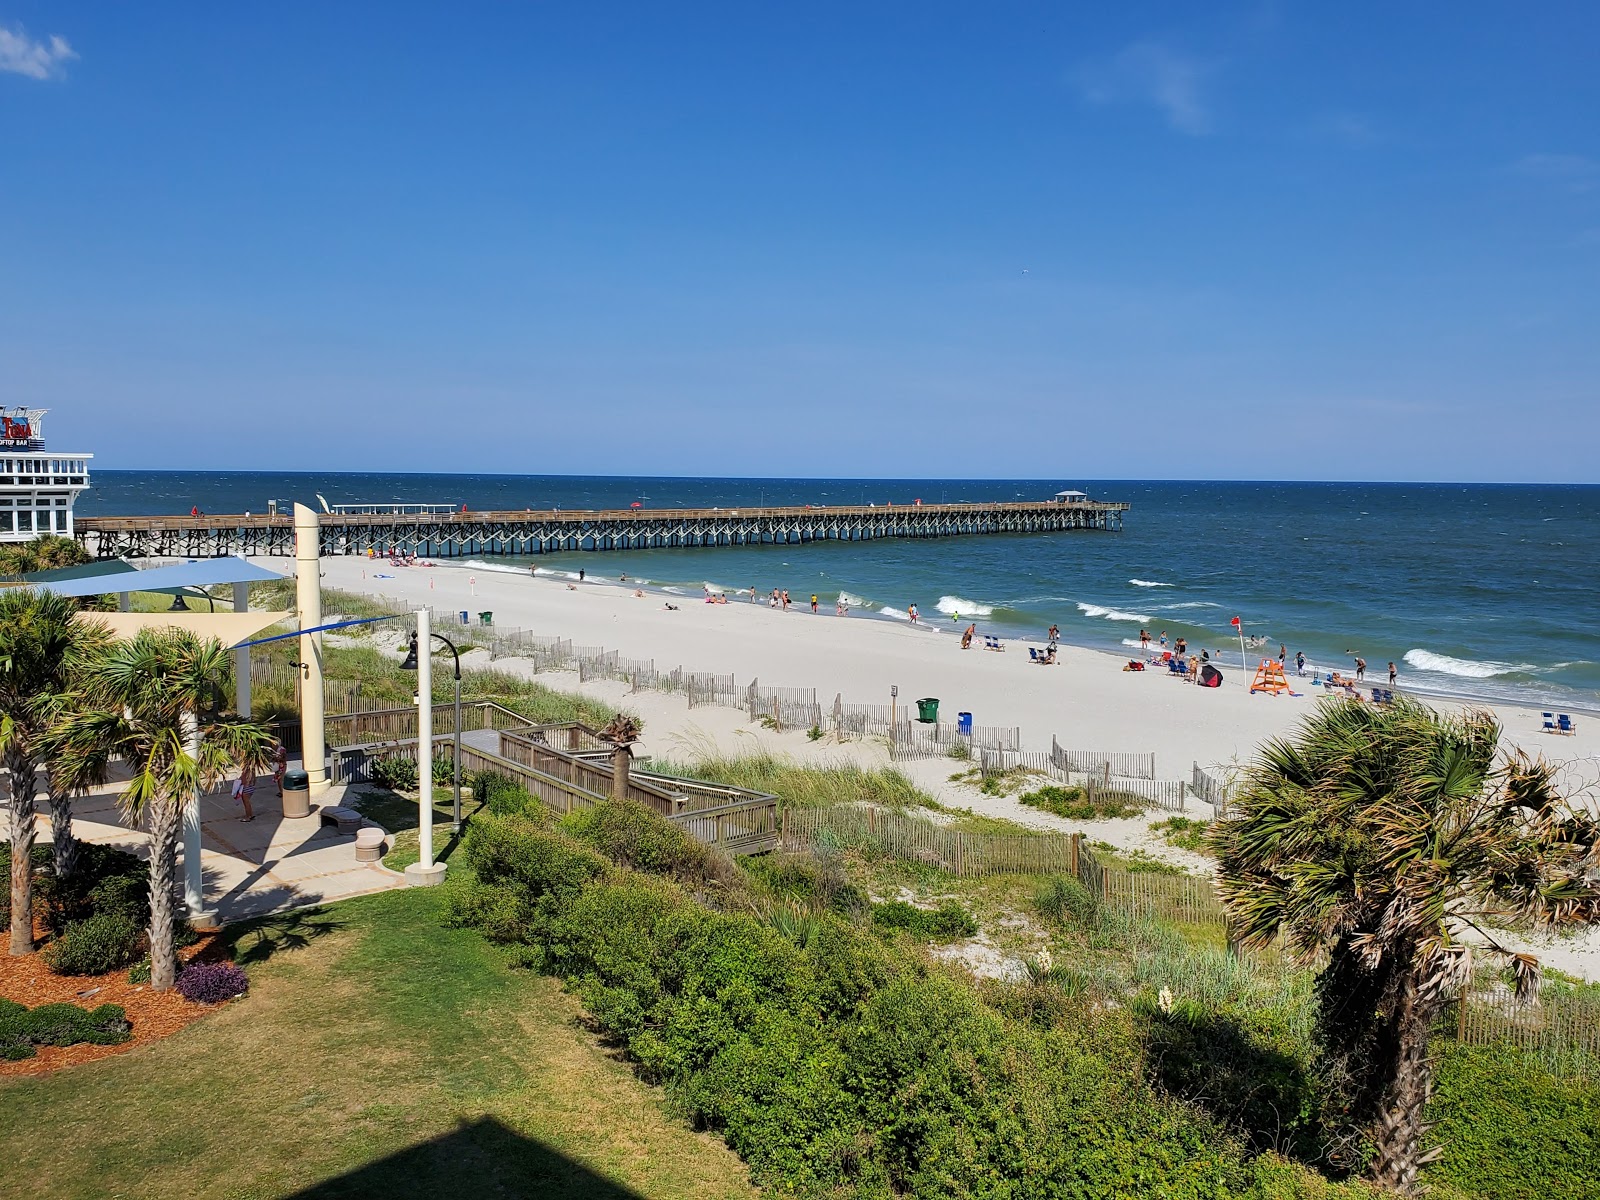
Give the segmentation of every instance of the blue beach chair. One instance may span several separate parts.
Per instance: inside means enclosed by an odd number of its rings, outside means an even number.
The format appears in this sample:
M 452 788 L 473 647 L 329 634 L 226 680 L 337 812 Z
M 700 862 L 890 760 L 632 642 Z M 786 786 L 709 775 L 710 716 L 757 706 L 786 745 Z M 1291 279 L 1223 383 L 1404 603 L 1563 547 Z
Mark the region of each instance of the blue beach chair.
M 1567 735 L 1575 735 L 1576 729 L 1575 723 L 1568 714 L 1558 714 L 1557 718 L 1558 732 Z
M 1553 712 L 1542 712 L 1543 722 L 1542 731 L 1552 733 L 1556 732 L 1556 726 Z

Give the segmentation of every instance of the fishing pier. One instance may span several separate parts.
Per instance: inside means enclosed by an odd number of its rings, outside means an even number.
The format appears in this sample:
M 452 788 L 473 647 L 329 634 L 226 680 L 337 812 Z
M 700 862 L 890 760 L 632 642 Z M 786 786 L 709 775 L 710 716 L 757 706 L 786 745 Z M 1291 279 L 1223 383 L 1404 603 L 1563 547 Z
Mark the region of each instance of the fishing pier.
M 408 554 L 440 558 L 485 555 L 534 555 L 556 552 L 873 540 L 1121 529 L 1128 503 L 1075 500 L 896 505 L 521 511 L 436 511 L 442 506 L 420 506 L 434 511 L 319 513 L 322 555 Z M 94 557 L 214 557 L 228 555 L 294 555 L 293 517 L 286 513 L 78 518 L 74 535 Z

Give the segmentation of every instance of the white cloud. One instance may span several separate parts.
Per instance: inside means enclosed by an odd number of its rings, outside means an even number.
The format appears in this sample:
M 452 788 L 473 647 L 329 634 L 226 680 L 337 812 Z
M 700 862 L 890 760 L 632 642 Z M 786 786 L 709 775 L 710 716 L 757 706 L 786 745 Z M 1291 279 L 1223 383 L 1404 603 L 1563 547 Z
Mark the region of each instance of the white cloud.
M 46 80 L 64 75 L 64 64 L 79 57 L 64 38 L 53 34 L 47 41 L 35 41 L 19 28 L 15 30 L 0 27 L 0 72 L 14 73 L 38 80 Z
M 1082 65 L 1074 75 L 1085 99 L 1094 104 L 1135 103 L 1152 105 L 1162 111 L 1173 128 L 1192 135 L 1208 134 L 1212 128 L 1211 112 L 1202 91 L 1213 66 L 1157 42 L 1141 41 L 1130 45 L 1106 61 Z

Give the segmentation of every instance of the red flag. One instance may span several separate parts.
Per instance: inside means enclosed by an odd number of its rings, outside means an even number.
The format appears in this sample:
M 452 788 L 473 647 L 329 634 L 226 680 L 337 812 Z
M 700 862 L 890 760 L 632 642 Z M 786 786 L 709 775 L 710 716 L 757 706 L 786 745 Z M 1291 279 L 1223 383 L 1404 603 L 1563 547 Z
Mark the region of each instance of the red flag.
M 1241 627 L 1241 621 L 1239 617 L 1235 616 L 1231 621 L 1231 625 L 1235 627 Z

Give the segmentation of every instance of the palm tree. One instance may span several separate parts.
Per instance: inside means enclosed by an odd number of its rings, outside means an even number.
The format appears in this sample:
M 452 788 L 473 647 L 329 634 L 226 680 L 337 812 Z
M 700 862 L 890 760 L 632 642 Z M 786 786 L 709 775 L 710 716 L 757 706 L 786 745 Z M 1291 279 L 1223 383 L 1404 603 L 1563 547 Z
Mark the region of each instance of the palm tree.
M 0 591 L 0 754 L 11 780 L 11 920 L 9 952 L 14 955 L 30 954 L 33 944 L 31 851 L 36 833 L 37 772 L 41 765 L 54 769 L 44 740 L 66 692 L 109 641 L 104 628 L 75 621 L 78 606 L 73 600 L 31 588 L 11 588 Z M 51 782 L 58 873 L 69 873 L 72 865 L 71 799 Z
M 611 755 L 613 771 L 612 796 L 616 799 L 626 799 L 631 767 L 632 747 L 639 739 L 641 731 L 640 723 L 631 716 L 619 713 L 613 717 L 607 725 L 598 732 L 598 737 L 612 745 Z
M 0 547 L 0 576 L 18 577 L 31 572 L 56 569 L 83 564 L 91 560 L 88 552 L 73 539 L 47 534 L 40 535 L 25 543 L 13 543 Z
M 1246 774 L 1232 814 L 1211 835 L 1219 858 L 1218 887 L 1236 934 L 1247 945 L 1261 947 L 1279 936 L 1304 960 L 1327 956 L 1317 987 L 1319 1049 L 1353 1127 L 1372 1142 L 1371 1174 L 1379 1184 L 1405 1192 L 1416 1189 L 1420 1167 L 1440 1152 L 1424 1150 L 1424 1110 L 1433 1086 L 1428 1037 L 1445 1004 L 1469 980 L 1473 950 L 1508 962 L 1521 997 L 1535 994 L 1541 970 L 1537 958 L 1502 945 L 1503 932 L 1541 933 L 1600 922 L 1600 825 L 1556 793 L 1552 767 L 1518 752 L 1499 756 L 1500 725 L 1484 711 L 1447 715 L 1406 700 L 1381 708 L 1354 701 L 1327 701 L 1305 721 L 1295 737 L 1269 743 Z
M 129 641 L 113 645 L 89 670 L 80 708 L 61 722 L 53 743 L 59 747 L 57 766 L 64 786 L 77 786 L 104 775 L 108 759 L 117 755 L 130 765 L 133 774 L 120 800 L 126 814 L 144 819 L 150 836 L 150 911 L 151 987 L 158 990 L 172 987 L 176 974 L 173 896 L 177 847 L 184 809 L 196 789 L 214 789 L 232 770 L 247 763 L 264 770 L 274 738 L 267 728 L 225 710 L 231 679 L 231 653 L 215 639 L 202 640 L 183 630 L 143 630 Z

